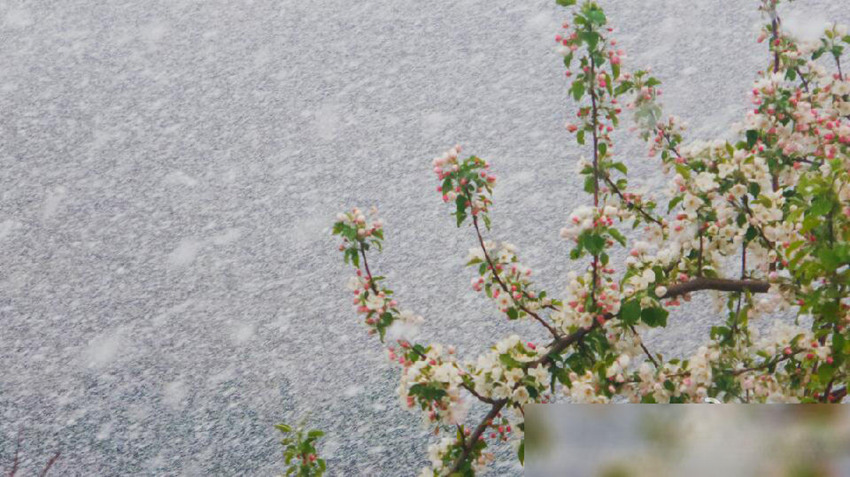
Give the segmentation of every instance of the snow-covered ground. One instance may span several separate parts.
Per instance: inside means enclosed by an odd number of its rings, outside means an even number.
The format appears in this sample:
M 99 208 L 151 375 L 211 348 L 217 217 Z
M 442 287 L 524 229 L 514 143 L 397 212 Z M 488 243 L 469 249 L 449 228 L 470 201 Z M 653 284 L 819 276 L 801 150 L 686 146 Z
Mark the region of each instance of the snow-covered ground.
M 458 141 L 470 152 L 492 161 L 498 177 L 492 238 L 514 242 L 545 288 L 559 294 L 572 264 L 557 233 L 569 210 L 586 200 L 573 168 L 580 151 L 562 127 L 574 110 L 552 38 L 569 13 L 549 0 L 336 1 L 332 0 L 131 0 L 0 1 L 0 447 L 0 470 L 9 468 L 20 428 L 22 475 L 32 475 L 59 449 L 54 475 L 271 475 L 283 468 L 274 423 L 310 413 L 313 424 L 329 431 L 325 449 L 333 475 L 405 475 L 424 465 L 428 441 L 417 416 L 400 409 L 395 394 L 397 374 L 354 315 L 343 287 L 348 274 L 328 232 L 336 212 L 354 205 L 380 207 L 386 220 L 387 247 L 373 262 L 404 305 L 425 316 L 424 339 L 453 344 L 470 357 L 512 330 L 532 339 L 541 335 L 528 323 L 509 324 L 471 289 L 462 261 L 474 241 L 471 229 L 456 227 L 434 190 L 430 159 Z M 691 139 L 722 135 L 745 112 L 749 80 L 767 63 L 766 47 L 754 43 L 759 16 L 755 1 L 603 0 L 633 68 L 650 66 L 665 83 L 667 109 L 689 122 Z M 669 334 L 650 336 L 652 348 L 672 354 L 689 352 L 713 322 L 698 304 L 672 316 Z M 845 1 L 799 0 L 782 10 L 796 12 L 795 26 L 804 32 L 827 18 L 850 20 Z M 652 189 L 661 185 L 657 166 L 633 141 L 621 148 L 637 181 Z M 520 474 L 511 462 L 496 475 Z

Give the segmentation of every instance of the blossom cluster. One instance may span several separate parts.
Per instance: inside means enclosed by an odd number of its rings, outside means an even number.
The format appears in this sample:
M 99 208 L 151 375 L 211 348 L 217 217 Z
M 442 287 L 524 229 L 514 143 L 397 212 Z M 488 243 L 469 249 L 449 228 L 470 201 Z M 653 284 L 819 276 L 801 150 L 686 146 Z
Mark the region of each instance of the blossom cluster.
M 476 218 L 480 213 L 489 229 L 488 207 L 492 202 L 491 196 L 496 177 L 489 172 L 490 165 L 482 159 L 472 156 L 464 160 L 459 159 L 461 145 L 456 145 L 443 154 L 432 161 L 434 173 L 441 182 L 436 191 L 441 194 L 444 202 L 455 204 L 456 210 L 453 214 L 457 219 L 458 227 L 470 213 Z
M 453 348 L 444 349 L 440 344 L 434 344 L 425 349 L 423 356 L 404 369 L 398 391 L 403 404 L 410 408 L 418 407 L 423 411 L 427 423 L 461 424 L 465 419 L 470 404 L 468 393 L 462 388 L 464 371 L 458 366 Z
M 418 477 L 438 477 L 447 475 L 462 452 L 465 444 L 456 438 L 444 437 L 437 443 L 430 445 L 428 449 L 428 455 L 431 466 L 430 468 L 423 468 Z M 493 454 L 488 452 L 482 452 L 480 446 L 475 446 L 476 451 L 468 463 L 468 470 L 474 474 L 478 474 L 483 472 L 488 464 L 492 462 L 495 458 Z M 482 438 L 479 442 L 483 442 Z
M 467 266 L 478 266 L 478 276 L 471 278 L 471 286 L 475 291 L 484 292 L 496 302 L 500 311 L 507 314 L 509 319 L 515 319 L 525 317 L 531 312 L 536 312 L 545 307 L 550 307 L 558 303 L 547 296 L 545 291 L 536 291 L 531 280 L 532 269 L 522 264 L 519 260 L 516 246 L 508 242 L 496 243 L 492 241 L 484 241 L 482 247 L 471 248 L 467 257 Z
M 495 400 L 508 399 L 521 406 L 539 400 L 550 384 L 550 376 L 546 366 L 538 362 L 546 350 L 529 342 L 523 343 L 518 335 L 512 335 L 498 343 L 487 353 L 480 355 L 475 363 L 469 363 L 470 375 L 476 393 Z

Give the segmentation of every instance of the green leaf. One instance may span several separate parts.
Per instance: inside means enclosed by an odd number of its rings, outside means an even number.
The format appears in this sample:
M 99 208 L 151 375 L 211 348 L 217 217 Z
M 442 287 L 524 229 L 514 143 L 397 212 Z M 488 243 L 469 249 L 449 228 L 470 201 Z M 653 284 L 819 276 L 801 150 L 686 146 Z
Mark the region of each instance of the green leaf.
M 602 10 L 595 8 L 588 11 L 586 15 L 589 20 L 593 23 L 600 26 L 606 24 L 607 20 L 605 15 Z
M 674 209 L 676 205 L 677 205 L 682 202 L 684 196 L 675 196 L 669 203 L 668 206 L 668 213 Z
M 582 248 L 580 247 L 575 247 L 577 248 L 573 248 L 570 252 L 570 257 L 572 260 L 576 260 L 580 258 L 582 253 Z
M 646 308 L 641 311 L 641 318 L 648 326 L 653 327 L 666 326 L 668 313 L 665 309 L 658 307 L 654 307 L 650 308 Z
M 806 216 L 821 216 L 825 215 L 830 212 L 833 206 L 832 201 L 828 197 L 820 196 L 812 202 L 812 204 Z
M 632 300 L 623 304 L 621 308 L 621 319 L 628 324 L 632 325 L 637 324 L 638 320 L 641 315 L 641 309 L 640 304 L 638 300 Z
M 518 318 L 518 311 L 515 307 L 511 307 L 507 309 L 507 314 L 509 318 L 509 319 L 514 320 Z
M 624 163 L 620 162 L 614 162 L 611 166 L 615 169 L 626 175 L 628 174 L 628 170 L 626 165 Z
M 800 234 L 805 234 L 817 226 L 820 222 L 820 218 L 818 215 L 812 214 L 810 209 L 802 223 L 802 227 L 800 230 Z
M 603 236 L 593 233 L 585 232 L 579 239 L 580 244 L 589 252 L 594 255 L 599 255 L 605 248 L 606 242 Z
M 315 439 L 324 436 L 324 432 L 320 430 L 312 430 L 308 432 L 308 438 L 313 438 Z
M 754 197 L 758 197 L 761 189 L 759 184 L 756 182 L 751 182 L 748 189 L 749 193 Z
M 619 231 L 619 230 L 613 228 L 609 228 L 608 231 L 611 236 L 618 242 L 623 246 L 627 245 L 626 244 L 626 239 Z
M 619 64 L 616 64 L 612 63 L 612 72 L 614 79 L 618 79 L 620 75 L 620 68 Z
M 521 368 L 523 364 L 515 359 L 510 355 L 506 353 L 499 355 L 499 359 L 501 363 L 510 368 Z
M 788 69 L 786 72 L 785 78 L 790 81 L 795 81 L 797 77 L 796 71 L 793 69 Z
M 841 264 L 837 253 L 832 249 L 824 248 L 826 249 L 821 249 L 818 253 L 818 257 L 822 264 L 826 272 L 831 273 L 837 269 Z
M 575 5 L 576 4 L 576 0 L 555 0 L 558 5 L 566 7 Z
M 409 395 L 419 396 L 423 398 L 424 400 L 429 401 L 439 400 L 447 394 L 445 390 L 420 383 L 412 385 L 409 391 Z
M 754 130 L 747 130 L 746 132 L 747 144 L 748 148 L 752 148 L 756 143 L 758 141 L 758 137 L 759 137 L 758 131 Z
M 482 218 L 484 222 L 486 229 L 489 230 L 491 229 L 491 220 L 488 214 L 482 214 Z
M 585 177 L 584 182 L 584 186 L 583 190 L 588 193 L 593 195 L 596 185 L 596 183 L 593 176 L 589 175 Z
M 615 96 L 619 96 L 631 90 L 634 84 L 630 81 L 625 81 L 620 84 L 620 86 L 619 84 L 615 90 Z
M 575 101 L 580 101 L 585 91 L 585 86 L 582 80 L 577 80 L 573 82 L 570 90 Z
M 589 50 L 594 50 L 598 43 L 600 37 L 598 33 L 590 31 L 580 32 L 579 36 L 588 46 Z
M 292 432 L 292 430 L 291 426 L 283 424 L 279 424 L 275 426 L 275 427 L 281 431 L 287 433 Z
M 523 439 L 520 444 L 519 448 L 518 449 L 518 458 L 520 462 L 520 463 L 524 465 L 525 450 L 524 445 L 524 439 Z
M 817 373 L 821 383 L 828 383 L 832 378 L 834 374 L 835 370 L 834 366 L 826 363 L 821 363 L 818 369 Z

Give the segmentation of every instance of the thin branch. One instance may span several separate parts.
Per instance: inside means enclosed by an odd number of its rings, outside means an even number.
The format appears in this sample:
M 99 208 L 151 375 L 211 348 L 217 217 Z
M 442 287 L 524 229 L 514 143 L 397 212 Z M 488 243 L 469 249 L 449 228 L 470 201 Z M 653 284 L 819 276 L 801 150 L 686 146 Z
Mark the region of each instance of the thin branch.
M 777 251 L 774 243 L 766 237 L 761 227 L 756 225 L 750 224 L 762 239 L 768 247 L 772 250 Z M 752 218 L 754 218 L 754 214 L 752 210 L 749 206 L 746 200 L 742 202 L 742 207 L 745 212 Z M 727 201 L 736 208 L 739 205 L 734 201 Z
M 462 383 L 461 386 L 469 392 L 480 401 L 490 404 L 495 404 L 496 400 L 483 396 L 476 392 L 473 386 L 470 386 L 465 383 Z
M 795 70 L 798 76 L 799 76 L 803 83 L 804 90 L 808 93 L 809 91 L 809 87 L 808 82 L 803 74 L 800 70 L 798 66 L 794 68 L 796 69 Z
M 592 126 L 593 148 L 593 165 L 594 195 L 594 206 L 598 214 L 599 202 L 599 178 L 598 155 L 599 142 L 597 130 L 599 125 L 595 82 L 596 78 L 595 68 L 596 64 L 592 54 L 590 54 L 590 74 L 589 78 L 592 109 Z M 593 254 L 592 269 L 591 302 L 596 309 L 596 295 L 597 287 L 599 258 L 598 254 Z
M 552 310 L 556 311 L 560 311 L 560 308 L 552 304 L 540 304 L 541 308 L 551 309 Z M 529 295 L 529 293 L 524 290 L 522 290 L 522 295 L 527 298 L 530 299 L 535 299 Z
M 21 445 L 22 437 L 22 429 L 20 426 L 17 434 L 15 450 L 13 461 L 12 468 L 7 477 L 14 477 L 18 469 L 19 463 L 19 453 Z
M 590 93 L 592 108 L 592 126 L 593 148 L 594 146 L 593 155 L 594 192 L 594 207 L 598 208 L 599 202 L 598 191 L 599 193 L 599 180 L 598 157 L 598 147 L 599 143 L 597 131 L 598 125 L 598 113 L 596 101 L 596 91 L 594 82 L 596 77 L 595 70 L 595 62 L 591 54 L 590 69 Z
M 786 355 L 774 361 L 766 361 L 759 365 L 752 367 L 735 370 L 730 373 L 734 376 L 738 376 L 745 373 L 755 371 L 759 371 L 778 364 L 789 359 L 795 355 L 802 352 L 802 350 L 798 350 L 788 355 Z
M 667 143 L 667 149 L 675 154 L 677 158 L 682 159 L 683 159 L 677 148 L 673 146 L 672 139 L 667 131 L 665 131 L 661 129 L 662 134 Z
M 741 279 L 744 279 L 746 277 L 747 259 L 747 242 L 745 239 L 742 243 L 742 252 L 741 275 Z M 748 201 L 748 197 L 744 196 L 742 201 L 745 208 L 749 211 Z
M 40 477 L 45 477 L 50 469 L 58 459 L 60 456 L 61 452 L 57 452 L 48 462 L 46 466 L 43 470 L 40 475 Z
M 377 287 L 372 279 L 372 275 L 369 268 L 367 258 L 365 252 L 361 245 L 360 252 L 364 263 L 364 267 L 366 271 L 367 277 L 369 281 L 369 284 L 373 292 L 377 295 L 379 294 Z
M 653 364 L 657 368 L 659 368 L 659 364 L 656 360 L 652 355 L 645 345 L 641 339 L 640 345 L 642 349 L 647 357 Z M 640 340 L 640 337 L 635 329 L 634 325 L 630 325 L 631 330 Z
M 774 63 L 773 72 L 774 74 L 778 72 L 780 64 L 780 57 L 778 45 L 774 44 L 779 38 L 779 34 L 778 30 L 780 21 L 778 16 L 775 14 L 772 21 L 773 37 L 771 44 L 774 50 Z
M 604 180 L 615 194 L 617 194 L 626 205 L 630 208 L 635 208 L 645 219 L 658 225 L 663 227 L 662 222 L 647 212 L 641 207 L 633 202 L 626 199 L 622 192 L 611 179 L 607 174 L 603 176 Z
M 473 223 L 480 246 L 484 254 L 485 258 L 493 273 L 494 277 L 504 292 L 509 294 L 513 298 L 509 289 L 499 275 L 496 266 L 493 262 L 485 246 L 478 222 L 477 215 L 472 215 Z M 558 332 L 542 318 L 536 313 L 530 310 L 521 303 L 514 299 L 514 303 L 524 312 L 531 316 L 549 331 L 556 338 L 560 336 Z
M 699 239 L 699 250 L 697 272 L 697 276 L 702 278 L 703 264 L 704 243 L 703 232 L 703 228 L 700 224 Z

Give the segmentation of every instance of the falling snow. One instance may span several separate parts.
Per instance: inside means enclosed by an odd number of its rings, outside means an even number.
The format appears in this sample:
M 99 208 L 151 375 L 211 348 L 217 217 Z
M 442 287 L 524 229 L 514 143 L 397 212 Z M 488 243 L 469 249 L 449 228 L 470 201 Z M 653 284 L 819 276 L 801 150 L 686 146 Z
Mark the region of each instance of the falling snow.
M 34 475 L 57 450 L 62 451 L 54 475 L 275 475 L 283 466 L 274 423 L 306 417 L 329 434 L 325 449 L 332 475 L 408 475 L 425 464 L 429 437 L 418 416 L 401 409 L 395 392 L 397 375 L 374 339 L 357 322 L 344 288 L 348 273 L 328 232 L 333 218 L 343 207 L 378 205 L 386 219 L 386 250 L 374 263 L 405 305 L 425 317 L 421 338 L 454 345 L 469 358 L 511 331 L 539 340 L 543 336 L 527 323 L 507 323 L 472 291 L 462 261 L 474 239 L 468 228 L 457 228 L 433 191 L 430 159 L 456 142 L 491 162 L 504 187 L 496 187 L 493 238 L 513 241 L 545 287 L 559 294 L 573 268 L 558 232 L 567 212 L 583 199 L 573 166 L 582 153 L 562 128 L 574 109 L 551 37 L 567 13 L 550 0 L 422 2 L 269 0 L 32 1 L 0 1 L 0 292 L 0 471 L 8 467 L 21 430 L 21 475 Z M 720 137 L 745 112 L 748 81 L 768 63 L 764 45 L 754 43 L 759 20 L 754 1 L 603 0 L 633 67 L 650 67 L 665 83 L 665 104 L 690 125 L 690 138 Z M 652 346 L 670 356 L 690 351 L 714 322 L 694 303 L 673 315 L 669 332 L 647 337 Z M 823 19 L 850 20 L 842 1 L 799 0 L 789 6 L 789 25 L 805 36 Z M 659 184 L 657 167 L 633 140 L 618 151 L 650 190 Z M 521 475 L 515 462 L 494 469 L 496 475 Z

